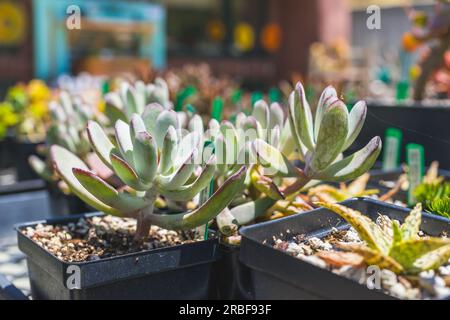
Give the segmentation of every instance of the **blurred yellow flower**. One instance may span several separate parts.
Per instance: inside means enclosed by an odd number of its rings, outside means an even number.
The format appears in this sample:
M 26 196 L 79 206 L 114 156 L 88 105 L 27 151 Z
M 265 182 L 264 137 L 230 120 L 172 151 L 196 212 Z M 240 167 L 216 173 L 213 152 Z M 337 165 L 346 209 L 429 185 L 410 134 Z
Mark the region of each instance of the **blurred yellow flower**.
M 28 84 L 27 90 L 31 101 L 36 101 L 49 100 L 51 97 L 51 92 L 49 88 L 47 86 L 42 80 L 34 79 Z
M 29 111 L 32 117 L 40 119 L 44 118 L 47 115 L 48 111 L 48 102 L 46 101 L 38 101 L 30 103 L 28 112 Z

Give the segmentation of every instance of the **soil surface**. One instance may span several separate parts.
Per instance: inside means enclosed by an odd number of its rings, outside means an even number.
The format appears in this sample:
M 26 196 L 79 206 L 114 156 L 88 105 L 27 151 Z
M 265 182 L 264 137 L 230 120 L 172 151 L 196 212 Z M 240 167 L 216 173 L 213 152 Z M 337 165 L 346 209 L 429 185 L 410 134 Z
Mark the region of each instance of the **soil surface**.
M 342 251 L 338 248 L 340 243 L 364 244 L 357 232 L 352 228 L 345 230 L 338 230 L 333 228 L 331 232 L 325 238 L 310 237 L 308 238 L 304 235 L 292 235 L 288 229 L 282 239 L 275 237 L 269 241 L 263 243 L 269 243 L 275 248 L 284 251 L 297 258 L 358 282 L 363 285 L 367 285 L 370 275 L 366 271 L 366 266 L 362 257 L 355 253 Z M 385 293 L 401 299 L 446 299 L 450 298 L 450 259 L 447 263 L 435 270 L 427 271 L 414 276 L 398 275 L 391 271 L 386 269 L 381 270 L 381 290 Z M 380 216 L 377 220 L 377 224 L 383 228 L 389 218 L 385 216 Z M 421 230 L 418 235 L 420 238 L 426 236 Z M 448 234 L 442 234 L 441 237 L 448 237 Z
M 121 255 L 193 242 L 203 240 L 195 231 L 181 232 L 170 231 L 154 226 L 150 229 L 149 237 L 141 243 L 134 241 L 134 236 L 136 228 L 136 222 L 134 219 L 120 218 L 110 216 L 102 216 L 98 217 L 83 218 L 74 223 L 70 223 L 66 225 L 47 225 L 39 224 L 34 227 L 28 227 L 21 232 L 61 260 L 68 262 L 76 262 L 93 261 Z

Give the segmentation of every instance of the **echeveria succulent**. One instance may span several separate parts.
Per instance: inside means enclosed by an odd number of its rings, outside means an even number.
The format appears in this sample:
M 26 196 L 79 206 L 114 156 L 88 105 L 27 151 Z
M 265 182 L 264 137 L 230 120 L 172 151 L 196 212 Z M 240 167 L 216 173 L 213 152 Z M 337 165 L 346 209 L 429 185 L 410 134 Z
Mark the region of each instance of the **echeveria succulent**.
M 212 154 L 200 170 L 197 160 L 203 156 L 203 143 L 201 133 L 194 131 L 182 135 L 177 115 L 174 111 L 166 110 L 158 104 L 152 104 L 144 108 L 142 117 L 136 113 L 131 115 L 129 124 L 119 119 L 115 125 L 115 142 L 110 141 L 107 135 L 97 122 L 90 121 L 88 125 L 88 135 L 92 146 L 98 156 L 127 186 L 123 191 L 116 190 L 94 173 L 88 170 L 87 166 L 74 154 L 59 146 L 52 147 L 52 157 L 58 172 L 74 193 L 93 207 L 106 213 L 122 216 L 133 217 L 138 219 L 137 238 L 147 236 L 151 223 L 167 229 L 190 229 L 207 223 L 226 207 L 242 187 L 245 175 L 245 167 L 241 166 L 214 194 L 211 198 L 192 212 L 173 214 L 162 214 L 154 212 L 154 202 L 160 194 L 166 199 L 176 201 L 188 201 L 209 185 L 216 168 L 216 158 Z

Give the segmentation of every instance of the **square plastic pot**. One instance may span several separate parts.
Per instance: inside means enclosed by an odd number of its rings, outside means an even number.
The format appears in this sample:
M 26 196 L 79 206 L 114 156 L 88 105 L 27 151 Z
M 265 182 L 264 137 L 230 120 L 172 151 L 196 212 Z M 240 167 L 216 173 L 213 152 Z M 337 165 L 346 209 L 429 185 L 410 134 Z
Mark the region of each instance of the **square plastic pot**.
M 275 248 L 270 245 L 274 236 L 284 238 L 288 229 L 290 230 L 290 235 L 304 234 L 308 237 L 313 236 L 321 238 L 330 233 L 333 227 L 340 229 L 348 228 L 347 222 L 324 207 L 309 212 L 241 229 L 242 238 L 240 260 L 251 269 L 252 283 L 252 291 L 255 299 L 356 299 L 396 299 L 377 290 L 370 290 L 364 285 L 303 261 Z M 409 214 L 409 210 L 367 198 L 346 200 L 343 204 L 360 211 L 375 220 L 380 213 L 401 221 Z M 421 229 L 428 234 L 437 236 L 443 231 L 450 232 L 450 220 L 436 216 L 423 214 Z M 267 244 L 262 243 L 267 239 Z
M 39 223 L 64 225 L 76 221 L 81 217 L 90 217 L 101 214 L 97 213 L 35 222 L 19 225 L 17 229 L 19 249 L 26 255 L 32 295 L 33 299 L 81 300 L 102 299 L 208 299 L 210 290 L 210 277 L 212 265 L 218 258 L 218 240 L 214 237 L 203 241 L 135 253 L 94 261 L 75 263 L 67 263 L 59 259 L 24 235 L 20 231 L 29 226 L 33 226 Z M 73 288 L 74 282 L 79 289 L 68 289 Z M 75 273 L 78 278 L 74 278 Z

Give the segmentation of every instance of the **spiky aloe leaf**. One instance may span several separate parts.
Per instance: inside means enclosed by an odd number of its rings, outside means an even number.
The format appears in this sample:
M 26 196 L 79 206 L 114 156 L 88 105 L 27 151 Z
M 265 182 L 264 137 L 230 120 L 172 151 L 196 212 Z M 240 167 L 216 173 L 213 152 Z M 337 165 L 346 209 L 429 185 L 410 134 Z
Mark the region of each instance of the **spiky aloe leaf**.
M 53 145 L 50 150 L 50 153 L 52 161 L 56 170 L 63 180 L 74 194 L 75 194 L 86 203 L 100 211 L 110 214 L 120 216 L 121 212 L 116 209 L 101 202 L 82 186 L 73 173 L 72 168 L 79 168 L 87 171 L 89 170 L 83 161 L 66 149 L 57 145 Z
M 446 245 L 424 255 L 420 258 L 414 262 L 413 269 L 419 271 L 434 270 L 448 262 L 450 258 L 450 245 Z
M 387 269 L 392 271 L 398 274 L 402 273 L 405 269 L 399 263 L 387 255 L 383 254 L 376 250 L 370 248 L 363 245 L 357 244 L 343 243 L 339 243 L 338 246 L 340 249 L 356 253 L 362 256 L 364 260 L 367 265 L 376 265 L 383 269 Z
M 202 206 L 191 212 L 178 214 L 154 214 L 149 217 L 151 223 L 167 229 L 176 230 L 181 230 L 192 229 L 207 223 L 225 209 L 238 193 L 242 191 L 245 177 L 246 167 L 244 166 L 228 179 L 222 185 Z
M 105 165 L 112 169 L 112 165 L 110 159 L 110 153 L 117 153 L 118 151 L 112 142 L 111 142 L 106 134 L 98 123 L 94 121 L 88 121 L 87 131 L 89 140 L 95 152 Z
M 265 168 L 265 175 L 271 176 L 294 177 L 298 175 L 298 171 L 285 156 L 276 149 L 261 139 L 258 139 L 253 142 L 252 148 L 256 156 L 258 163 Z
M 110 158 L 113 169 L 117 176 L 126 184 L 132 188 L 139 191 L 146 191 L 149 187 L 149 185 L 141 182 L 137 174 L 131 166 L 124 160 L 115 154 L 111 154 Z
M 126 123 L 120 120 L 115 123 L 115 137 L 121 153 L 122 157 L 132 166 L 134 166 L 133 146 L 131 137 L 130 132 L 130 126 Z
M 395 221 L 391 221 L 392 232 L 393 236 L 393 241 L 392 246 L 395 246 L 400 243 L 403 239 L 402 233 L 400 227 Z
M 157 147 L 155 141 L 146 131 L 137 133 L 133 140 L 134 158 L 134 164 L 136 172 L 140 178 L 147 185 L 151 184 L 156 174 L 158 167 L 157 151 Z
M 149 199 L 137 197 L 126 193 L 120 193 L 105 181 L 93 173 L 92 172 L 77 168 L 72 169 L 74 175 L 83 187 L 95 197 L 102 202 L 114 208 L 127 215 L 131 214 L 152 204 Z
M 216 164 L 215 166 L 216 159 L 213 155 L 208 161 L 200 174 L 194 182 L 188 185 L 182 186 L 175 190 L 158 189 L 160 193 L 167 198 L 176 201 L 187 201 L 191 200 L 204 189 L 208 186 L 214 176 L 214 173 L 216 169 Z
M 347 193 L 332 186 L 331 185 L 321 184 L 321 185 L 309 189 L 308 192 L 308 196 L 315 196 L 323 201 L 333 203 L 344 201 L 350 197 Z
M 167 190 L 176 190 L 186 183 L 193 173 L 195 168 L 194 160 L 197 153 L 197 149 L 194 149 L 191 154 L 182 161 L 181 165 L 176 169 L 174 173 L 169 176 L 162 175 L 158 176 L 158 182 L 161 188 Z
M 159 172 L 162 174 L 167 174 L 169 169 L 171 168 L 172 162 L 175 156 L 175 152 L 177 144 L 177 134 L 174 127 L 172 126 L 168 128 L 166 136 L 165 136 L 161 152 L 159 167 Z
M 298 148 L 300 149 L 302 144 L 308 148 L 311 151 L 315 149 L 314 137 L 313 132 L 313 121 L 311 112 L 310 107 L 307 101 L 304 89 L 301 83 L 297 83 L 296 88 L 292 93 L 289 99 L 289 116 L 291 128 L 293 136 L 297 143 Z
M 339 101 L 332 105 L 324 114 L 318 135 L 316 147 L 311 159 L 310 166 L 314 172 L 320 172 L 326 169 L 331 164 L 332 164 L 342 151 L 348 131 L 348 112 L 345 104 Z
M 327 208 L 340 216 L 350 224 L 358 233 L 361 239 L 367 243 L 368 247 L 372 249 L 382 253 L 386 255 L 388 254 L 391 246 L 391 239 L 381 230 L 379 226 L 367 217 L 363 215 L 358 211 L 344 206 L 339 204 L 335 204 L 320 202 L 314 204 Z
M 344 150 L 351 146 L 358 136 L 364 124 L 367 112 L 367 107 L 365 101 L 358 101 L 352 109 L 349 115 L 349 119 L 348 134 L 343 149 Z
M 409 272 L 415 272 L 414 270 L 416 267 L 414 265 L 417 260 L 423 256 L 435 250 L 445 246 L 450 246 L 450 239 L 438 238 L 431 238 L 421 238 L 415 239 L 405 240 L 397 244 L 392 247 L 389 255 L 399 263 L 403 266 L 403 268 Z M 420 269 L 415 271 L 421 271 Z
M 268 209 L 274 205 L 276 201 L 269 197 L 264 197 L 235 207 L 231 209 L 231 213 L 235 218 L 239 225 L 244 225 L 249 223 L 253 221 L 258 217 L 264 215 Z
M 319 100 L 318 105 L 316 112 L 315 118 L 314 129 L 315 140 L 317 140 L 320 129 L 321 124 L 324 113 L 325 113 L 330 105 L 338 99 L 336 90 L 332 86 L 328 86 L 322 93 L 322 94 Z
M 417 237 L 421 223 L 422 211 L 422 207 L 421 203 L 418 203 L 415 207 L 410 213 L 400 228 L 402 233 L 402 238 L 404 241 L 414 239 Z
M 282 108 L 279 103 L 274 102 L 270 106 L 270 116 L 268 128 L 269 130 L 274 128 L 277 126 L 282 129 L 285 120 L 284 117 L 284 113 Z
M 314 178 L 316 179 L 333 182 L 342 182 L 356 178 L 360 176 L 371 168 L 381 152 L 381 139 L 378 137 L 374 137 L 364 148 L 353 154 L 331 165 L 324 171 L 318 174 Z

